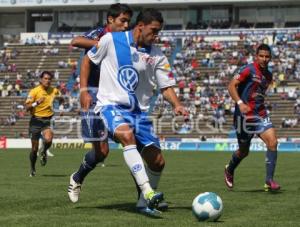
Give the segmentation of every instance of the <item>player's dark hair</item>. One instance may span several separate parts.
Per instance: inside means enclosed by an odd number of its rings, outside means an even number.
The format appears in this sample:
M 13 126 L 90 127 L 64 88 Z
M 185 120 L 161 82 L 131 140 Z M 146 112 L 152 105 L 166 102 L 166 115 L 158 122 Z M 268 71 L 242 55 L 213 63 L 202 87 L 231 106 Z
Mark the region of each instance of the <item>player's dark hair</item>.
M 268 51 L 271 55 L 271 47 L 270 49 L 269 45 L 265 44 L 260 44 L 256 50 L 256 54 L 258 54 L 260 50 Z
M 108 22 L 108 17 L 110 17 L 110 16 L 114 18 L 118 17 L 119 15 L 123 13 L 124 14 L 129 14 L 131 18 L 133 14 L 133 13 L 132 9 L 126 4 L 116 3 L 117 4 L 112 4 L 108 10 L 107 13 L 107 24 Z
M 158 21 L 161 25 L 164 22 L 162 14 L 157 10 L 152 8 L 148 8 L 140 12 L 136 19 L 136 26 L 139 22 L 143 22 L 146 25 L 151 23 L 153 21 Z
M 42 78 L 46 75 L 49 75 L 51 78 L 52 80 L 54 76 L 53 75 L 50 71 L 43 71 L 40 75 L 39 77 Z

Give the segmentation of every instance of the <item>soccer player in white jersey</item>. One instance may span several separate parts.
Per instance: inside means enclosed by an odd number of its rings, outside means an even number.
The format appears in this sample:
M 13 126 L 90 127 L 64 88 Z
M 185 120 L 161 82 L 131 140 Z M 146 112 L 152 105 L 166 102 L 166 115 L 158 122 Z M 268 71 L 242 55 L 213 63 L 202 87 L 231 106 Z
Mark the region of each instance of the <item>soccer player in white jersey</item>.
M 144 213 L 149 211 L 155 213 L 159 212 L 156 209 L 159 202 L 163 200 L 163 193 L 159 193 L 154 191 L 157 187 L 165 162 L 160 147 L 159 140 L 153 131 L 152 123 L 149 119 L 147 114 L 155 85 L 159 88 L 164 96 L 172 105 L 176 114 L 187 115 L 188 113 L 179 101 L 173 88 L 175 84 L 174 78 L 170 76 L 171 71 L 169 63 L 158 47 L 152 45 L 163 25 L 163 19 L 161 13 L 154 9 L 146 9 L 137 16 L 135 28 L 132 31 L 109 33 L 102 37 L 97 46 L 93 47 L 84 58 L 81 67 L 81 77 L 88 77 L 91 61 L 95 64 L 101 64 L 100 79 L 95 112 L 100 114 L 106 126 L 109 136 L 122 144 L 124 151 L 123 153 L 125 161 L 141 190 L 142 195 L 137 204 L 138 210 Z M 86 86 L 86 80 L 80 80 L 81 86 Z M 147 164 L 143 164 L 142 156 Z M 139 153 L 137 149 L 141 150 L 142 155 Z

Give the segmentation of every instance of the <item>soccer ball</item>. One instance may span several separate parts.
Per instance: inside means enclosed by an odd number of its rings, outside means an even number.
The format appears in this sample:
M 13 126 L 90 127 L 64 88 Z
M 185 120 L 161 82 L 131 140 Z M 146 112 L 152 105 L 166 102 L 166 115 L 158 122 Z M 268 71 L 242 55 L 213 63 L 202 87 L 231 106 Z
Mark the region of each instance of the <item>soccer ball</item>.
M 223 208 L 223 203 L 220 197 L 216 194 L 212 192 L 204 192 L 206 193 L 202 193 L 195 197 L 192 204 L 192 209 L 193 213 L 199 221 L 217 221 L 220 216 L 221 216 Z

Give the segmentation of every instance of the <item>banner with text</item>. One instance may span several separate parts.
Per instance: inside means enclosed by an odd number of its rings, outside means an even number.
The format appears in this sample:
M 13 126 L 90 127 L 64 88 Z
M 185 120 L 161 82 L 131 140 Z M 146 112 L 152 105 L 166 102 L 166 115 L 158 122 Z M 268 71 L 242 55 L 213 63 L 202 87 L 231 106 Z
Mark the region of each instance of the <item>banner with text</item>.
M 216 152 L 214 151 L 231 152 L 237 150 L 238 146 L 237 142 L 232 140 L 227 141 L 222 139 L 223 140 L 217 140 L 213 142 L 193 142 L 171 141 L 161 141 L 161 146 L 162 150 L 191 151 L 201 151 Z M 52 148 L 57 149 L 89 149 L 92 147 L 90 143 L 85 144 L 82 139 L 54 139 L 53 142 Z M 28 149 L 31 148 L 31 141 L 28 139 L 8 139 L 0 137 L 0 149 L 13 148 L 24 148 Z M 279 142 L 278 147 L 278 152 L 300 152 L 300 141 L 294 141 L 290 142 Z M 251 142 L 250 151 L 256 152 L 267 151 L 266 147 L 264 143 L 259 141 Z M 110 141 L 109 145 L 111 149 L 122 149 L 122 145 Z

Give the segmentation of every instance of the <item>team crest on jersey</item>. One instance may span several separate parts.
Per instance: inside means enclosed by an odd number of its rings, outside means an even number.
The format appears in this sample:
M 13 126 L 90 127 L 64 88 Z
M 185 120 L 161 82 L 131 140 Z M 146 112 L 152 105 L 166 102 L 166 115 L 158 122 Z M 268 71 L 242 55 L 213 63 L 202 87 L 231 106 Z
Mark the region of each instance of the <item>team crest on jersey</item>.
M 135 62 L 139 62 L 139 55 L 137 53 L 133 53 L 132 57 L 132 61 Z
M 260 76 L 255 74 L 254 73 L 252 80 L 256 82 L 261 83 L 262 82 Z
M 126 65 L 119 68 L 118 77 L 118 81 L 123 88 L 127 91 L 133 93 L 135 90 L 137 86 L 139 81 L 138 72 L 130 65 Z
M 165 70 L 170 70 L 171 68 L 170 64 L 165 64 L 164 67 Z
M 154 65 L 155 63 L 155 57 L 152 57 L 146 54 L 145 53 L 142 57 L 142 61 L 143 61 L 147 64 Z

